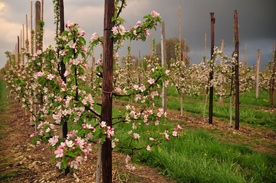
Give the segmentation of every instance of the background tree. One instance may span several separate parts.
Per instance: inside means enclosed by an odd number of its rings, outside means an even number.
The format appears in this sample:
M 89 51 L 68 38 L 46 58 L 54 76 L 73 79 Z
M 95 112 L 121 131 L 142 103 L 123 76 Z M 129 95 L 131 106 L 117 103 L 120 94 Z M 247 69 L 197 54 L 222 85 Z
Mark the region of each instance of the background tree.
M 175 47 L 178 42 L 179 42 L 178 38 L 174 37 L 172 38 L 166 39 L 166 49 L 165 49 L 167 57 L 166 61 L 168 65 L 169 69 L 170 67 L 170 62 L 173 58 L 173 60 L 177 60 L 175 52 Z M 161 43 L 159 42 L 156 46 L 156 54 L 158 58 L 161 58 Z M 184 51 L 185 44 L 185 40 L 182 40 L 181 45 L 181 59 L 179 60 L 184 60 L 184 56 L 183 54 L 185 50 Z M 189 63 L 190 57 L 187 56 L 187 54 L 190 50 L 186 42 L 186 57 L 185 62 L 186 64 Z

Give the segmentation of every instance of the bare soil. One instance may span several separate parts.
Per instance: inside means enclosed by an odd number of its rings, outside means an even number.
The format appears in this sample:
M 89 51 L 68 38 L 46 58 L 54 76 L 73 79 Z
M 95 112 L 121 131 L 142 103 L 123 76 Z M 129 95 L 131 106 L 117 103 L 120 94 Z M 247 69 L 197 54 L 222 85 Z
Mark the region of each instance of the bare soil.
M 52 153 L 46 145 L 35 146 L 31 144 L 29 136 L 33 133 L 34 127 L 30 125 L 29 120 L 17 102 L 9 100 L 5 110 L 0 112 L 0 182 L 37 183 L 44 183 L 48 182 L 52 183 L 91 182 L 95 182 L 96 174 L 97 150 L 88 156 L 88 161 L 81 165 L 80 169 L 66 175 L 55 167 L 55 162 L 51 161 Z M 209 125 L 203 118 L 184 115 L 179 117 L 179 111 L 168 111 L 168 117 L 172 120 L 183 124 L 186 129 L 193 128 L 201 128 L 214 132 L 213 134 L 223 141 L 234 143 L 241 143 L 249 146 L 255 150 L 270 153 L 276 153 L 276 134 L 272 130 L 257 128 L 253 128 L 243 125 L 237 130 L 230 128 L 227 123 L 215 119 L 213 124 Z M 135 182 L 148 183 L 152 182 L 157 183 L 172 183 L 173 181 L 159 174 L 157 170 L 148 166 L 142 165 L 136 165 L 136 170 L 132 171 L 127 170 L 124 166 L 125 155 L 120 153 L 114 152 L 113 157 L 113 182 L 128 182 L 133 183 Z
M 74 171 L 65 176 L 63 172 L 57 169 L 54 161 L 50 161 L 53 154 L 50 150 L 48 146 L 45 145 L 35 146 L 31 144 L 29 136 L 34 132 L 34 128 L 30 123 L 24 111 L 20 108 L 18 103 L 13 101 L 13 102 L 8 103 L 6 109 L 0 113 L 0 182 L 37 183 L 70 183 L 74 182 L 91 183 L 95 182 L 96 178 L 96 165 L 98 152 L 95 151 L 89 155 L 87 162 L 81 165 L 80 169 Z M 125 155 L 121 153 L 113 152 L 113 183 L 121 182 L 162 183 L 172 183 L 173 181 L 169 180 L 164 176 L 160 175 L 156 169 L 143 165 L 135 165 L 136 170 L 130 171 L 124 167 L 124 163 Z

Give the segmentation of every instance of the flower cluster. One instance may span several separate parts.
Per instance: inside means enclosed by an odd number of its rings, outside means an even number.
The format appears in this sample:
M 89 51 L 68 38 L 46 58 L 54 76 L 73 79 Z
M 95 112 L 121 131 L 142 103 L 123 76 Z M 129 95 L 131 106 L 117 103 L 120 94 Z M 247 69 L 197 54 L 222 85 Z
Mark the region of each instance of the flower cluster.
M 55 135 L 53 138 L 49 139 L 49 143 L 53 146 L 57 146 L 57 148 L 54 152 L 57 162 L 56 166 L 60 169 L 64 169 L 68 166 L 72 169 L 78 169 L 78 168 L 82 163 L 82 162 L 87 160 L 87 156 L 92 150 L 92 144 L 88 143 L 87 142 L 86 140 L 79 137 L 77 133 L 78 131 L 74 130 L 74 131 L 69 132 L 65 141 L 60 143 L 61 144 L 57 145 L 57 138 Z

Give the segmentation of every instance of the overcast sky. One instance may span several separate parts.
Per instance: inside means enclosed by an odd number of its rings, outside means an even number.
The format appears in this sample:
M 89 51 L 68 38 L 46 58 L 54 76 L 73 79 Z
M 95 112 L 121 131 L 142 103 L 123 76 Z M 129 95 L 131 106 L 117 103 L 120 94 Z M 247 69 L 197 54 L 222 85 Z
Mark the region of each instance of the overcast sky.
M 245 44 L 247 48 L 246 55 L 247 64 L 251 65 L 255 64 L 257 55 L 258 48 L 261 49 L 261 62 L 264 66 L 268 61 L 272 59 L 272 52 L 273 44 L 276 40 L 276 20 L 275 22 L 276 13 L 275 9 L 276 5 L 276 0 L 127 0 L 128 5 L 122 14 L 126 21 L 126 27 L 128 28 L 133 25 L 145 15 L 153 10 L 159 12 L 166 25 L 166 38 L 174 37 L 178 37 L 178 6 L 181 5 L 182 9 L 182 38 L 186 39 L 191 51 L 189 55 L 192 59 L 192 63 L 199 63 L 204 55 L 204 34 L 207 33 L 207 58 L 210 58 L 210 12 L 214 12 L 216 21 L 215 26 L 215 45 L 219 47 L 222 38 L 225 42 L 225 53 L 230 56 L 234 49 L 233 36 L 233 24 L 234 10 L 238 10 L 239 24 L 240 52 L 240 62 L 244 59 Z M 4 53 L 6 51 L 14 51 L 15 44 L 22 28 L 22 24 L 25 24 L 26 13 L 30 18 L 30 0 L 0 0 L 0 68 L 2 68 L 7 60 Z M 104 0 L 64 0 L 65 12 L 65 20 L 69 20 L 77 22 L 87 33 L 86 39 L 89 39 L 94 31 L 102 35 L 103 25 Z M 45 33 L 44 46 L 54 44 L 54 33 L 55 29 L 52 0 L 44 0 L 45 6 Z M 132 54 L 136 56 L 140 50 L 142 56 L 149 54 L 149 41 L 144 43 L 138 42 L 132 42 Z M 160 37 L 161 27 L 158 27 L 157 31 L 152 33 L 152 37 L 156 39 L 156 42 L 160 42 Z M 121 55 L 125 54 L 126 46 L 121 52 Z

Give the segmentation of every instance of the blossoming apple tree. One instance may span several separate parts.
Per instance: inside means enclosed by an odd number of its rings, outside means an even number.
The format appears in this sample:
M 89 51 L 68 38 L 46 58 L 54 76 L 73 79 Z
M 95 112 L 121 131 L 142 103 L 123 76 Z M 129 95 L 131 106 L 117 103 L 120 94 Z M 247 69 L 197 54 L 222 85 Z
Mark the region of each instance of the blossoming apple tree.
M 116 58 L 117 52 L 125 40 L 140 40 L 144 41 L 148 37 L 150 29 L 155 29 L 158 24 L 162 21 L 158 12 L 154 11 L 144 17 L 144 21 L 139 21 L 128 30 L 123 26 L 124 20 L 119 16 L 121 12 L 127 5 L 125 1 L 116 0 L 114 3 L 115 9 L 112 20 L 111 37 L 102 37 L 95 33 L 93 34 L 88 46 L 84 36 L 86 32 L 80 28 L 77 23 L 70 21 L 66 22 L 66 29 L 56 37 L 57 47 L 50 46 L 45 50 L 37 50 L 35 54 L 25 53 L 29 60 L 23 66 L 25 72 L 17 73 L 15 64 L 10 68 L 6 75 L 6 79 L 10 88 L 18 98 L 21 98 L 21 102 L 31 113 L 31 118 L 34 119 L 37 125 L 37 131 L 31 135 L 33 142 L 37 144 L 46 143 L 50 146 L 54 153 L 54 158 L 59 169 L 76 169 L 86 160 L 88 155 L 93 149 L 93 143 L 103 143 L 110 141 L 113 149 L 121 142 L 116 135 L 116 124 L 123 123 L 132 127 L 132 132 L 127 134 L 134 140 L 139 140 L 140 135 L 136 131 L 137 128 L 152 125 L 159 125 L 161 119 L 166 115 L 163 110 L 155 107 L 153 102 L 155 98 L 160 96 L 158 88 L 167 80 L 168 75 L 166 69 L 152 64 L 145 83 L 131 83 L 132 85 L 123 85 L 119 81 L 122 73 L 118 70 L 114 76 L 118 81 L 111 84 L 112 91 L 106 91 L 104 87 L 105 75 L 104 70 L 106 62 L 99 60 L 96 66 L 96 75 L 95 79 L 99 85 L 91 90 L 87 89 L 87 75 L 88 59 L 94 47 L 100 44 L 105 44 L 104 39 L 110 39 L 114 45 L 111 59 Z M 127 105 L 124 111 L 119 116 L 115 117 L 116 121 L 110 122 L 104 120 L 101 112 L 104 107 L 101 103 L 99 96 L 99 90 L 103 95 L 114 96 L 129 96 L 135 98 L 135 105 Z M 168 130 L 160 134 L 159 138 L 149 137 L 145 149 L 152 152 L 152 146 L 159 140 L 169 140 L 170 136 L 178 136 L 181 129 L 179 125 L 176 129 Z M 30 107 L 34 102 L 32 96 L 37 95 L 41 102 L 37 113 L 32 113 L 32 108 Z M 60 126 L 68 122 L 70 130 L 65 138 L 60 133 Z M 66 67 L 65 72 L 61 76 L 60 64 L 61 59 Z M 128 162 L 125 167 L 133 169 L 133 166 Z M 66 82 L 61 78 L 66 76 Z M 55 6 L 58 1 L 53 0 Z

